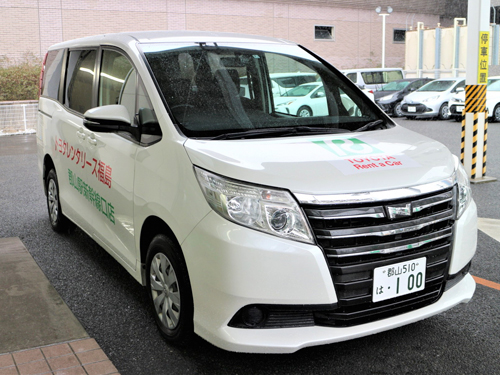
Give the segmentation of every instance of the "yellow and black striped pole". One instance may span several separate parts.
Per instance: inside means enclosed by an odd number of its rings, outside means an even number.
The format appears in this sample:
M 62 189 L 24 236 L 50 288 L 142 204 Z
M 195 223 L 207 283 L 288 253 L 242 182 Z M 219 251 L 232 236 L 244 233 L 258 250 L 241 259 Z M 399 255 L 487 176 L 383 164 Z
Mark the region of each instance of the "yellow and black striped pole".
M 484 142 L 487 137 L 487 126 L 486 93 L 486 84 L 479 85 L 465 85 L 466 98 L 464 112 L 462 118 L 461 153 L 461 162 L 469 173 L 472 182 L 484 177 L 486 170 L 486 146 Z
M 460 159 L 469 176 L 472 183 L 489 182 L 497 179 L 485 176 L 486 172 L 486 162 L 488 115 L 486 103 L 486 98 L 490 58 L 489 54 L 491 46 L 489 18 L 490 18 L 490 0 L 468 0 L 467 21 L 467 48 L 465 97 L 465 104 L 462 116 L 461 149 Z
M 478 158 L 478 146 L 481 159 L 479 163 L 481 166 L 479 170 L 481 172 L 479 177 L 483 177 L 483 171 L 486 171 L 485 167 L 486 155 L 481 151 L 484 150 L 482 143 L 478 145 L 478 141 L 484 140 L 484 133 L 479 129 L 483 130 L 484 126 L 487 122 L 486 111 L 486 85 L 465 85 L 465 108 L 462 117 L 462 128 L 461 149 L 460 160 L 469 172 L 471 180 L 475 180 L 477 176 Z M 472 117 L 472 129 L 468 125 L 467 116 Z M 466 138 L 466 134 L 472 134 L 472 137 Z M 465 155 L 466 150 L 470 152 Z

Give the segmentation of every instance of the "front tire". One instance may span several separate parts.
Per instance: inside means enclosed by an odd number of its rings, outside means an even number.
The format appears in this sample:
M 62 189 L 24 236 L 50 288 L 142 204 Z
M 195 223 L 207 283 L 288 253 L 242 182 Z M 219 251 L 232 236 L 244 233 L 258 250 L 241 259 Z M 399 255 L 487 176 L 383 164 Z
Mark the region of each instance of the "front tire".
M 443 103 L 439 110 L 439 114 L 438 116 L 440 120 L 447 120 L 449 119 L 451 115 L 449 109 L 447 101 L 446 103 Z
M 403 116 L 403 113 L 401 107 L 401 102 L 399 102 L 394 108 L 393 113 L 393 117 L 398 118 Z
M 61 208 L 59 193 L 59 187 L 58 182 L 57 175 L 54 169 L 51 169 L 47 175 L 46 181 L 47 201 L 47 205 L 49 216 L 51 226 L 53 230 L 59 233 L 69 230 L 69 222 L 67 218 L 63 215 Z
M 312 115 L 312 111 L 309 107 L 305 106 L 301 106 L 303 107 L 300 107 L 297 113 L 297 116 L 302 117 L 311 117 Z
M 492 118 L 493 122 L 500 122 L 500 104 L 497 104 L 494 109 L 493 111 Z
M 148 297 L 154 314 L 155 320 L 162 336 L 169 342 L 179 345 L 186 345 L 191 340 L 194 331 L 193 324 L 193 304 L 191 288 L 186 265 L 179 247 L 165 235 L 157 235 L 150 244 L 148 251 L 146 265 L 146 284 Z

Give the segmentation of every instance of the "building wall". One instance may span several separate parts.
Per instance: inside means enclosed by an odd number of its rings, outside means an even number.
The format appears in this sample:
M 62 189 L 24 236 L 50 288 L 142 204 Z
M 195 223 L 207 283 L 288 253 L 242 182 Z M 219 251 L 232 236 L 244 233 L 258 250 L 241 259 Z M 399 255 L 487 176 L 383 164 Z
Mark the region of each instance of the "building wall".
M 289 39 L 309 48 L 341 69 L 381 66 L 382 42 L 382 19 L 373 9 L 347 8 L 344 1 L 342 7 L 336 2 L 281 0 L 139 0 L 2 0 L 0 4 L 0 54 L 12 60 L 19 60 L 28 51 L 41 58 L 50 45 L 67 40 L 97 34 L 145 30 L 199 30 L 239 32 Z M 399 11 L 394 6 L 394 12 L 386 18 L 386 67 L 404 67 L 405 45 L 392 42 L 394 28 L 405 29 L 418 21 L 435 26 L 439 21 L 439 15 L 408 13 L 408 9 Z M 314 40 L 314 25 L 334 26 L 335 40 Z
M 438 34 L 436 28 L 417 30 L 407 32 L 406 47 L 406 62 L 404 67 L 407 77 L 429 77 L 433 78 L 452 77 L 458 76 L 465 77 L 466 73 L 467 58 L 468 54 L 467 47 L 468 27 L 465 25 L 460 25 L 456 27 L 442 28 Z M 490 25 L 489 52 L 489 76 L 495 76 L 500 74 L 500 68 L 498 64 L 499 56 L 493 54 L 496 45 L 496 50 L 500 51 L 500 37 L 493 32 L 496 25 Z M 440 48 L 436 49 L 436 40 L 440 33 Z M 440 64 L 436 66 L 436 54 L 439 54 L 439 60 Z M 419 35 L 422 35 L 423 41 L 421 46 L 419 42 Z M 421 68 L 418 63 L 419 55 L 422 59 Z

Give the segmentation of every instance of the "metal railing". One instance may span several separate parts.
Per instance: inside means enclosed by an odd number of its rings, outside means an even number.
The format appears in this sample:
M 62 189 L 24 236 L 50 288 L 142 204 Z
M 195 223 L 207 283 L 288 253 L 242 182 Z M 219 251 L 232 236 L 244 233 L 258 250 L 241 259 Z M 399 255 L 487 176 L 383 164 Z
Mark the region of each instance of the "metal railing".
M 14 101 L 10 102 L 0 102 L 0 135 L 36 133 L 37 119 L 38 101 Z

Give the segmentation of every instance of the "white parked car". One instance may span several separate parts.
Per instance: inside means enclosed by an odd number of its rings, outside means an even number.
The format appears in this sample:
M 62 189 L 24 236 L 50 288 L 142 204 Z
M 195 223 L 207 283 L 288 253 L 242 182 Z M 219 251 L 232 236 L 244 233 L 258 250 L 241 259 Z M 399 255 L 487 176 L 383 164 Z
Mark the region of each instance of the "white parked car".
M 194 333 L 222 349 L 241 352 L 284 353 L 373 334 L 416 322 L 471 300 L 476 284 L 468 271 L 476 249 L 477 215 L 466 172 L 456 157 L 441 143 L 397 125 L 347 78 L 295 43 L 267 37 L 221 33 L 153 31 L 104 35 L 68 41 L 50 47 L 42 69 L 37 132 L 38 165 L 52 228 L 60 233 L 76 225 L 105 249 L 143 286 L 160 333 L 169 343 L 187 344 Z M 297 87 L 308 94 L 289 96 L 275 106 L 270 76 L 277 65 L 317 73 L 319 81 Z M 316 95 L 319 106 L 310 105 L 309 117 L 297 117 L 307 95 Z M 243 77 L 247 78 L 245 90 L 240 90 Z
M 288 91 L 282 96 L 274 98 L 275 110 L 278 112 L 294 115 L 301 117 L 318 116 L 327 116 L 329 113 L 325 91 L 322 82 L 312 82 L 298 86 Z M 344 107 L 348 112 L 353 113 L 358 110 L 358 107 L 350 97 L 342 92 L 341 97 L 342 103 Z M 364 93 L 368 96 L 370 93 Z
M 500 122 L 500 77 L 490 77 L 488 80 L 486 98 L 486 106 L 488 110 L 489 118 L 491 122 Z M 456 121 L 461 121 L 464 108 L 465 104 L 465 90 L 459 89 L 458 93 L 452 96 L 449 103 L 450 113 L 452 118 Z
M 308 73 L 304 72 L 288 72 L 286 73 L 273 73 L 269 74 L 271 81 L 273 94 L 276 96 L 284 95 L 289 90 L 302 84 L 316 81 L 318 79 L 318 75 L 313 72 Z
M 457 93 L 457 89 L 465 88 L 465 78 L 442 78 L 430 82 L 405 97 L 401 103 L 401 114 L 407 118 L 426 117 L 437 117 L 442 120 L 450 119 L 449 102 L 452 96 Z
M 317 116 L 323 116 L 328 115 L 328 110 L 325 92 L 322 82 L 312 82 L 295 87 L 280 96 L 274 98 L 275 108 L 277 112 L 285 113 L 295 115 L 302 117 Z

